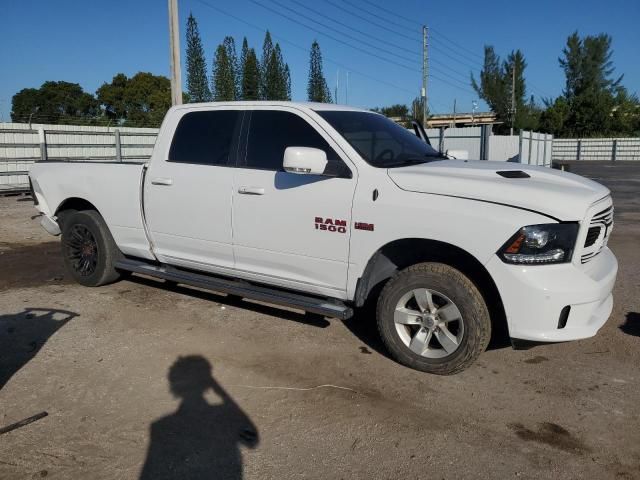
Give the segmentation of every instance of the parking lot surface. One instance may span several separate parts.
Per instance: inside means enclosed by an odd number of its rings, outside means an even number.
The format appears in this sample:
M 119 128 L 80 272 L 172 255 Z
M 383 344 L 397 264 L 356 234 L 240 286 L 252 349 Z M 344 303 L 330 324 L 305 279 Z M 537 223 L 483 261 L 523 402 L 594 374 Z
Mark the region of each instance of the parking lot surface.
M 346 323 L 136 277 L 96 289 L 80 287 L 65 277 L 58 240 L 41 230 L 29 197 L 0 197 L 0 428 L 46 411 L 48 416 L 0 436 L 0 478 L 85 478 L 98 479 L 197 478 L 296 479 L 301 478 L 450 479 L 473 478 L 640 478 L 640 165 L 570 165 L 571 170 L 602 182 L 612 190 L 617 214 L 610 244 L 620 263 L 612 316 L 596 337 L 576 342 L 541 346 L 518 352 L 498 340 L 469 370 L 453 377 L 439 377 L 410 370 L 389 359 L 378 340 L 370 313 L 360 312 Z

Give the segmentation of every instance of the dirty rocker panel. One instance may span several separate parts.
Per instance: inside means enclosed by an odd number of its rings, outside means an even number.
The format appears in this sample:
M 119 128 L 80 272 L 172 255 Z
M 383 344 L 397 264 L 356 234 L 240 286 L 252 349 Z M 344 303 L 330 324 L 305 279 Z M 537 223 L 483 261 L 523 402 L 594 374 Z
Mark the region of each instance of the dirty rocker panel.
M 313 313 L 344 320 L 350 318 L 353 314 L 352 308 L 337 300 L 311 296 L 255 285 L 245 281 L 227 279 L 205 274 L 192 272 L 165 265 L 155 265 L 143 261 L 130 259 L 124 259 L 117 262 L 115 266 L 118 269 L 146 275 L 183 284 L 261 301 L 269 303 L 297 308 Z

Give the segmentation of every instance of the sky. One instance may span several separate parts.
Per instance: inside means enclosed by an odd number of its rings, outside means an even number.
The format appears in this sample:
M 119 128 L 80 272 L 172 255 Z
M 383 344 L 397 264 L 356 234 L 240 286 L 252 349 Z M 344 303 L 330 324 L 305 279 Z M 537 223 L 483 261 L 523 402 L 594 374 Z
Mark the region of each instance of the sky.
M 640 1 L 636 0 L 565 0 L 526 2 L 495 0 L 488 2 L 470 1 L 366 0 L 179 0 L 182 60 L 184 66 L 185 24 L 190 11 L 197 18 L 209 69 L 216 46 L 228 35 L 234 36 L 239 50 L 244 35 L 260 56 L 265 29 L 270 30 L 291 69 L 293 100 L 306 101 L 310 44 L 317 38 L 323 54 L 325 76 L 333 93 L 339 80 L 338 102 L 363 107 L 385 106 L 397 103 L 409 104 L 420 93 L 422 60 L 422 25 L 429 27 L 430 74 L 428 88 L 430 110 L 434 113 L 452 112 L 455 101 L 457 112 L 469 112 L 478 100 L 478 111 L 488 110 L 469 85 L 470 73 L 478 74 L 482 62 L 484 45 L 492 45 L 502 58 L 515 49 L 522 49 L 528 65 L 525 72 L 528 94 L 533 94 L 537 100 L 561 95 L 565 77 L 557 62 L 569 34 L 576 30 L 582 35 L 605 32 L 613 37 L 613 59 L 617 74 L 625 73 L 623 83 L 631 92 L 640 93 Z M 111 0 L 107 2 L 92 0 L 0 0 L 0 121 L 9 121 L 12 96 L 22 88 L 38 87 L 46 80 L 61 80 L 77 83 L 91 93 L 119 72 L 129 75 L 144 71 L 170 76 L 167 0 Z

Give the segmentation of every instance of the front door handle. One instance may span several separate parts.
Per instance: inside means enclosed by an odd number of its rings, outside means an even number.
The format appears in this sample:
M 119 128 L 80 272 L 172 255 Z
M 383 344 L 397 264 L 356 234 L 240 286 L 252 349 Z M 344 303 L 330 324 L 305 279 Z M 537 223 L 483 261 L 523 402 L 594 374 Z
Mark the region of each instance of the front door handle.
M 173 182 L 171 178 L 163 177 L 158 177 L 153 179 L 152 178 L 151 183 L 152 185 L 156 185 L 171 186 Z
M 264 188 L 258 187 L 249 187 L 243 186 L 238 188 L 238 193 L 242 194 L 251 195 L 264 195 L 265 191 Z

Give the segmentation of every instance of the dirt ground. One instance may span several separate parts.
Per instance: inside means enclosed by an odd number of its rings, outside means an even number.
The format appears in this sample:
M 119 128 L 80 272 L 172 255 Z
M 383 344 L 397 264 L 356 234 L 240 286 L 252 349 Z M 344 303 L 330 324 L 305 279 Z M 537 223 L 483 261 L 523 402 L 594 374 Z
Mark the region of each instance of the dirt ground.
M 601 181 L 613 190 L 616 208 L 615 227 L 609 244 L 621 262 L 612 317 L 595 338 L 519 351 L 497 346 L 483 354 L 473 367 L 454 377 L 438 377 L 403 368 L 385 355 L 370 318 L 362 313 L 345 323 L 185 288 L 172 288 L 151 280 L 133 279 L 96 289 L 84 288 L 66 279 L 59 253 L 59 240 L 41 230 L 29 197 L 0 197 L 0 428 L 45 411 L 48 416 L 0 436 L 0 478 L 89 478 L 94 479 L 207 478 L 286 479 L 309 478 L 352 479 L 572 478 L 625 479 L 640 477 L 640 166 L 602 165 L 571 169 Z

